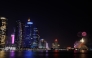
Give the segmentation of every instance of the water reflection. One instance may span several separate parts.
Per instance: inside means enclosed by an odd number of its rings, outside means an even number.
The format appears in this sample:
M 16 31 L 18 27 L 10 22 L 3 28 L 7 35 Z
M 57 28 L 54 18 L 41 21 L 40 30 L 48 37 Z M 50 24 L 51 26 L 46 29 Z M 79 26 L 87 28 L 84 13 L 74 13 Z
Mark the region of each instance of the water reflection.
M 19 51 L 18 54 L 18 56 L 22 56 L 22 51 Z
M 41 50 L 38 52 L 38 56 L 45 56 L 45 51 Z
M 10 51 L 10 58 L 15 58 L 15 51 L 11 50 L 13 51 Z
M 87 54 L 80 54 L 80 58 L 87 58 Z
M 5 53 L 2 49 L 2 51 L 0 51 L 0 58 L 5 58 Z
M 59 58 L 58 50 L 55 50 L 54 53 L 54 58 Z
M 24 58 L 35 58 L 33 57 L 34 55 L 35 54 L 31 51 L 25 51 L 24 54 Z
M 74 58 L 79 58 L 78 55 L 79 54 L 74 54 Z
M 72 54 L 74 53 L 68 53 L 67 55 L 67 52 L 62 52 L 55 50 L 54 52 L 48 51 L 42 51 L 44 52 L 39 51 L 35 52 L 33 51 L 29 51 L 25 50 L 27 51 L 0 51 L 0 58 L 9 58 L 7 57 L 12 58 L 88 58 L 90 56 L 91 56 L 90 58 L 92 58 L 92 56 L 91 55 L 90 55 L 86 53 L 85 54 L 81 53 L 80 54 L 78 53 Z M 72 57 L 72 56 L 73 56 L 74 57 Z
M 48 58 L 48 50 L 46 50 L 46 58 Z

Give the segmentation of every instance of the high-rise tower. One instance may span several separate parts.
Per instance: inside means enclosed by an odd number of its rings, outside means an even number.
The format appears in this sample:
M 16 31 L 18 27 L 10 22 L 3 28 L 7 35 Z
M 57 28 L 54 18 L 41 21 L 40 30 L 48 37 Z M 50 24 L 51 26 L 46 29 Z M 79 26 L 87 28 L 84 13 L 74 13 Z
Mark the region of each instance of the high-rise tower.
M 4 47 L 6 43 L 7 33 L 7 19 L 4 17 L 0 17 L 0 47 Z
M 23 46 L 27 48 L 31 48 L 33 41 L 33 22 L 30 21 L 30 17 L 25 25 L 24 32 L 24 41 L 23 39 L 24 43 L 23 41 Z
M 40 37 L 38 33 L 38 29 L 37 28 L 33 28 L 33 43 L 31 47 L 32 48 L 38 48 L 39 44 L 39 39 Z
M 23 27 L 24 27 L 23 24 L 19 19 L 17 22 L 16 20 L 16 24 L 15 33 L 15 43 L 17 48 L 21 48 L 22 47 L 23 35 L 23 30 L 24 32 Z

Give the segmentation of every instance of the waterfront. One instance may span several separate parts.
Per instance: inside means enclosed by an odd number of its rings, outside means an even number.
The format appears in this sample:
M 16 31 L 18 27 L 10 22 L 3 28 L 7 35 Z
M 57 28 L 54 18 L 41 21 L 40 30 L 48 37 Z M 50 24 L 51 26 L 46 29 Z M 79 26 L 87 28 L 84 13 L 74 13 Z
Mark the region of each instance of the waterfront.
M 40 51 L 39 52 L 37 51 L 26 50 L 24 51 L 2 51 L 4 50 L 0 51 L 0 58 L 92 58 L 91 53 L 75 53 L 69 52 L 65 52 L 53 51 L 55 52 L 47 51 L 46 52 Z

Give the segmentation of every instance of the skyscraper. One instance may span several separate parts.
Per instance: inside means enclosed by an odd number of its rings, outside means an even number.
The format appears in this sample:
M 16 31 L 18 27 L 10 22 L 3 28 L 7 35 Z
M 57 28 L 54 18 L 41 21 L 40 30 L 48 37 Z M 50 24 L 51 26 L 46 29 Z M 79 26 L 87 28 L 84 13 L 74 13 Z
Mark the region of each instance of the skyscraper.
M 19 20 L 17 21 L 16 22 L 15 34 L 15 43 L 17 48 L 21 48 L 22 47 L 23 35 L 23 30 L 24 32 L 23 27 L 24 27 L 23 23 Z
M 6 43 L 7 33 L 7 19 L 4 17 L 0 17 L 0 47 L 4 47 Z
M 38 29 L 37 28 L 33 28 L 33 42 L 31 46 L 31 48 L 38 48 L 39 40 L 40 37 L 38 33 Z
M 33 22 L 30 21 L 30 17 L 25 25 L 24 31 L 24 35 L 23 46 L 27 48 L 31 48 L 32 45 L 34 40 L 33 39 Z

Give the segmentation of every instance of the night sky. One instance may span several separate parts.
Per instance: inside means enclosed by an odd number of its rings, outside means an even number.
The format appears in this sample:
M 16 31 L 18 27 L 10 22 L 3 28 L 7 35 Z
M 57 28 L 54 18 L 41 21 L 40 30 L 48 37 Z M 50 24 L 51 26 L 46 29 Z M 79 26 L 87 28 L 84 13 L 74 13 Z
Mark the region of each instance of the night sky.
M 60 43 L 61 47 L 72 46 L 75 41 L 80 39 L 82 37 L 78 37 L 77 34 L 79 32 L 86 31 L 87 33 L 87 37 L 88 39 L 86 40 L 91 40 L 92 38 L 91 39 L 92 33 L 92 12 L 90 11 L 92 11 L 91 7 L 92 9 L 91 3 L 88 3 L 90 2 L 80 0 L 74 1 L 68 0 L 70 1 L 56 1 L 58 0 L 54 1 L 55 0 L 49 1 L 46 0 L 42 1 L 26 1 L 28 0 L 24 1 L 18 1 L 15 0 L 11 1 L 0 1 L 0 16 L 3 16 L 7 18 L 8 20 L 8 37 L 10 37 L 10 34 L 13 33 L 14 23 L 16 20 L 27 21 L 27 20 L 30 16 L 31 21 L 35 22 L 34 23 L 34 25 L 36 25 L 39 31 L 39 35 L 44 39 L 47 40 L 51 47 L 51 43 L 54 42 L 54 39 L 58 39 L 59 43 Z

